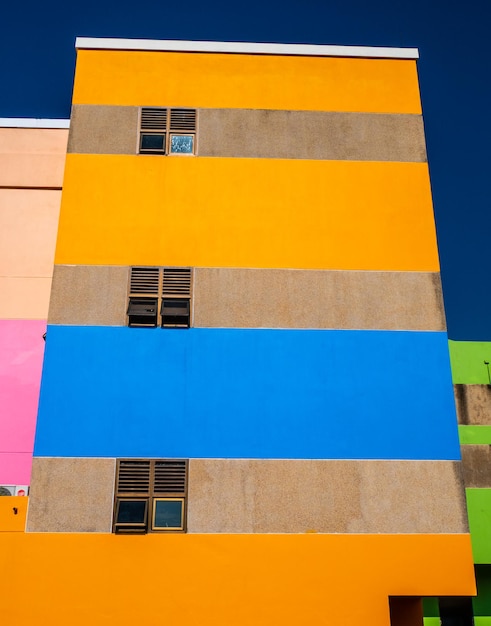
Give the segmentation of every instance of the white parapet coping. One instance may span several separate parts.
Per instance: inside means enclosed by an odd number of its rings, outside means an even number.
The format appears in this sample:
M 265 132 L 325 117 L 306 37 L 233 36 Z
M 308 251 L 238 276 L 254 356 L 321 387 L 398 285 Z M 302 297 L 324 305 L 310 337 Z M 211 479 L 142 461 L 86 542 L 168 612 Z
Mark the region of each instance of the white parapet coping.
M 296 44 L 231 42 L 193 41 L 132 39 L 77 37 L 75 44 L 76 49 L 122 50 L 155 51 L 197 52 L 214 53 L 256 54 L 275 55 L 316 56 L 409 59 L 419 59 L 419 53 L 417 48 L 402 48 L 380 47 Z
M 49 119 L 27 118 L 0 118 L 0 128 L 28 128 L 51 129 L 68 129 L 70 125 L 70 119 Z

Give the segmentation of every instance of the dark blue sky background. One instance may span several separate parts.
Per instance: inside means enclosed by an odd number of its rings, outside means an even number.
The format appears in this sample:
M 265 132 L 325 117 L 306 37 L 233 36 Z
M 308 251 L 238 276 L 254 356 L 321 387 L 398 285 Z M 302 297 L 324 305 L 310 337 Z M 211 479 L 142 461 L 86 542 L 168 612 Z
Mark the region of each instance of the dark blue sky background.
M 0 117 L 69 117 L 75 58 L 74 41 L 76 36 L 239 41 L 418 47 L 420 51 L 419 72 L 440 253 L 448 329 L 451 339 L 491 341 L 491 278 L 490 263 L 491 215 L 490 206 L 491 83 L 489 53 L 491 0 L 458 1 L 452 0 L 347 0 L 334 2 L 329 0 L 251 0 L 246 3 L 220 0 L 173 2 L 154 0 L 139 2 L 124 0 L 84 0 L 77 2 L 5 0 L 2 4 L 0 22 Z

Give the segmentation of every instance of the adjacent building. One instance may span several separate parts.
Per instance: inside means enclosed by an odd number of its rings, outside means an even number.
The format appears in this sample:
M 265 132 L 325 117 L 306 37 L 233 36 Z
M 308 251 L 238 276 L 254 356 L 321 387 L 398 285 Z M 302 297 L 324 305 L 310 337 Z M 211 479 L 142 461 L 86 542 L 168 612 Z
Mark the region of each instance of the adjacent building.
M 13 495 L 27 495 L 30 482 L 33 447 L 44 347 L 43 335 L 46 331 L 46 324 L 61 196 L 61 191 L 68 134 L 68 120 L 50 120 L 0 119 L 0 395 L 0 488 Z
M 218 624 L 327 623 L 410 626 L 423 623 L 422 597 L 465 597 L 476 593 L 467 516 L 416 65 L 417 51 L 408 49 L 159 41 L 79 39 L 73 102 L 50 304 L 26 533 L 0 533 L 2 557 L 16 563 L 8 597 L 29 596 L 21 617 L 25 622 L 91 624 Z M 18 618 L 14 608 L 1 607 L 7 618 Z M 56 611 L 50 597 L 56 588 Z
M 457 410 L 466 490 L 467 505 L 474 557 L 478 595 L 473 601 L 473 613 L 476 626 L 488 626 L 491 622 L 491 460 L 490 456 L 491 436 L 491 381 L 490 376 L 491 342 L 463 341 L 449 341 L 450 352 Z

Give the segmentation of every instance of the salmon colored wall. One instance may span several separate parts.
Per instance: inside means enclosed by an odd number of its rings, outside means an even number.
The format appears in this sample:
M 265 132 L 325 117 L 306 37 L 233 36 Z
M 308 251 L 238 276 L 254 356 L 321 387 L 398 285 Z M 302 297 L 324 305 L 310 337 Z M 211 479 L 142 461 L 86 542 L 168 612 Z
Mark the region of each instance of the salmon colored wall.
M 62 187 L 64 163 L 68 136 L 68 129 L 0 128 L 0 186 L 23 187 Z
M 47 319 L 48 307 L 61 196 L 61 191 L 41 189 L 0 189 L 0 294 L 0 319 Z
M 48 190 L 0 189 L 0 275 L 14 277 L 52 277 L 53 263 L 61 197 L 61 191 Z
M 28 497 L 18 496 L 5 496 L 0 498 L 0 533 L 5 532 L 22 532 L 25 530 L 25 526 L 28 503 Z M 5 577 L 8 570 L 5 566 L 1 568 L 4 576 Z M 17 508 L 17 512 L 13 511 Z
M 349 111 L 387 113 L 421 113 L 416 64 L 413 60 L 307 57 L 262 55 L 80 50 L 78 54 L 73 100 L 73 104 L 106 104 L 147 106 L 239 108 Z
M 251 626 L 314 624 L 343 624 L 347 626 L 389 626 L 388 595 L 470 595 L 476 593 L 469 535 L 169 535 L 119 536 L 108 534 L 61 535 L 57 534 L 2 534 L 0 538 L 0 570 L 9 573 L 2 582 L 3 595 L 10 601 L 0 604 L 0 622 L 7 624 L 21 623 L 82 626 L 116 624 L 126 626 L 142 623 L 152 626 L 170 625 Z
M 38 278 L 32 277 L 0 277 L 0 292 L 2 296 L 0 299 L 0 319 L 46 320 L 48 311 L 50 293 L 51 277 L 42 277 Z
M 68 155 L 55 262 L 61 264 L 100 264 L 123 265 L 140 264 L 325 269 L 438 271 L 439 267 L 427 164 L 421 163 L 397 163 L 286 160 L 87 155 Z

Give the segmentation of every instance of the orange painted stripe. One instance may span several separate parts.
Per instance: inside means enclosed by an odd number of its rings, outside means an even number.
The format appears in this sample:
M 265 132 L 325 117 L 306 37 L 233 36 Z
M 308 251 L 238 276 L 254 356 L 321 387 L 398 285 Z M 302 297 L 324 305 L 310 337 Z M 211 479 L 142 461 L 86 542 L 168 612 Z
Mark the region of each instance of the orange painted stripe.
M 91 155 L 68 155 L 56 254 L 57 264 L 184 265 L 195 266 L 410 271 L 438 271 L 439 267 L 428 170 L 424 163 L 326 161 Z
M 0 533 L 0 549 L 8 600 L 1 607 L 4 623 L 65 625 L 69 621 L 72 626 L 145 623 L 154 626 L 165 624 L 216 626 L 240 626 L 282 624 L 343 624 L 347 626 L 389 626 L 387 595 L 473 595 L 475 588 L 470 539 L 468 535 L 154 535 L 132 537 L 107 534 L 38 534 Z
M 421 113 L 416 64 L 415 60 L 403 60 L 225 54 L 80 50 L 78 54 L 73 100 L 73 104 L 90 104 L 187 107 L 249 108 L 346 111 L 392 113 Z

